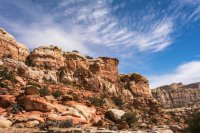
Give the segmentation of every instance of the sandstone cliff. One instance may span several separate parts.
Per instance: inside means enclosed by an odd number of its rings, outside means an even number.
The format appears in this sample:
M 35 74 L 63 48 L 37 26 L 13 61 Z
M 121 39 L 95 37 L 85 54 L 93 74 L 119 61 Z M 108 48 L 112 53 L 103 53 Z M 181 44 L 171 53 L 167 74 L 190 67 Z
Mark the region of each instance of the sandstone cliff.
M 170 85 L 162 86 L 152 90 L 152 93 L 155 98 L 160 102 L 163 107 L 167 108 L 182 107 L 199 106 L 200 94 L 200 83 L 198 82 L 199 83 L 188 84 L 190 85 L 185 85 L 181 83 L 174 83 Z
M 15 38 L 4 30 L 5 29 L 0 29 L 0 57 L 11 57 L 16 60 L 24 62 L 29 54 L 30 54 L 30 50 L 24 45 L 20 43 L 16 42 Z

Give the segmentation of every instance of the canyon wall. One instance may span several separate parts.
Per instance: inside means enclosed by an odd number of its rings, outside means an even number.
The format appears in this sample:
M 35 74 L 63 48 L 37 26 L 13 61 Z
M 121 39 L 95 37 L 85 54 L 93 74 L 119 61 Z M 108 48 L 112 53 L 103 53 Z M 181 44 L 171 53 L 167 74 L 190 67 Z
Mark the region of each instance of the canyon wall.
M 152 90 L 152 93 L 154 97 L 155 98 L 159 101 L 164 108 L 169 108 L 184 107 L 199 106 L 200 96 L 200 82 L 196 83 L 190 84 L 189 85 L 185 85 L 181 83 L 174 83 L 170 85 L 162 86 Z
M 149 84 L 147 79 L 139 74 L 119 74 L 118 67 L 119 61 L 115 58 L 104 57 L 94 58 L 87 56 L 82 55 L 77 51 L 65 52 L 56 46 L 51 45 L 49 46 L 42 46 L 34 49 L 31 53 L 24 45 L 19 43 L 8 33 L 2 29 L 0 31 L 0 43 L 1 41 L 0 49 L 2 60 L 3 66 L 8 68 L 10 71 L 14 71 L 20 76 L 25 78 L 29 78 L 36 81 L 40 83 L 45 82 L 57 83 L 61 83 L 75 87 L 75 86 L 86 90 L 103 93 L 108 96 L 113 97 L 121 97 L 124 99 L 132 99 L 136 98 L 153 99 L 151 92 L 149 88 Z M 8 59 L 8 55 L 11 56 Z

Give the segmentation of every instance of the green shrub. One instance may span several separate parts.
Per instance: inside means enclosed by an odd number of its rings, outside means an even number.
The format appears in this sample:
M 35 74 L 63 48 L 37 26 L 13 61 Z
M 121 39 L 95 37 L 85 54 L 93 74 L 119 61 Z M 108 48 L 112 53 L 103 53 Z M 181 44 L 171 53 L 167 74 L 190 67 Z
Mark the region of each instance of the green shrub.
M 0 82 L 0 87 L 2 88 L 6 88 L 7 86 L 8 85 L 2 82 Z
M 15 76 L 15 72 L 10 71 L 9 72 L 7 68 L 5 68 L 1 67 L 0 70 L 0 81 L 5 80 L 9 80 L 13 82 L 17 81 L 15 79 L 16 74 Z
M 15 114 L 21 112 L 23 109 L 21 105 L 17 103 L 13 105 L 12 109 L 12 113 Z
M 130 126 L 135 122 L 137 121 L 136 113 L 130 112 L 125 113 L 122 117 L 122 120 L 126 121 L 126 123 Z
M 40 92 L 40 96 L 42 96 L 42 97 L 50 95 L 50 92 L 47 86 L 43 87 L 45 88 L 41 88 L 39 92 Z
M 113 101 L 115 104 L 117 106 L 121 108 L 123 107 L 123 102 L 121 98 L 122 97 L 115 97 L 114 96 Z
M 32 60 L 28 57 L 25 62 L 26 65 L 29 66 L 34 67 L 35 65 Z
M 103 106 L 104 102 L 105 101 L 101 98 L 95 97 L 91 97 L 90 100 L 91 104 L 97 107 L 99 107 Z
M 56 91 L 52 93 L 53 97 L 56 99 L 57 99 L 61 98 L 63 94 L 62 93 L 60 90 L 56 90 Z
M 189 119 L 188 124 L 188 130 L 187 128 L 188 132 L 193 133 L 199 133 L 200 129 L 200 112 L 196 112 L 194 113 L 193 113 L 192 117 Z

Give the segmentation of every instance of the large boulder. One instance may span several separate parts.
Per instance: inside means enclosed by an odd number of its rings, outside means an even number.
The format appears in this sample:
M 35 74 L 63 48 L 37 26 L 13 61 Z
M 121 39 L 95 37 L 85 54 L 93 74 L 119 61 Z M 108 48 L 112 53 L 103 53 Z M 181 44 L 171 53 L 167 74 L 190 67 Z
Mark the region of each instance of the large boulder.
M 54 110 L 55 109 L 54 105 L 46 101 L 44 98 L 33 95 L 26 95 L 28 96 L 24 96 L 18 99 L 18 103 L 23 106 L 26 111 L 36 111 L 49 112 Z
M 40 95 L 39 88 L 32 85 L 29 85 L 25 87 L 25 94 L 28 95 Z
M 126 113 L 122 110 L 116 109 L 109 109 L 107 113 L 106 111 L 106 115 L 110 120 L 115 121 L 116 121 L 116 122 L 121 120 L 122 116 Z

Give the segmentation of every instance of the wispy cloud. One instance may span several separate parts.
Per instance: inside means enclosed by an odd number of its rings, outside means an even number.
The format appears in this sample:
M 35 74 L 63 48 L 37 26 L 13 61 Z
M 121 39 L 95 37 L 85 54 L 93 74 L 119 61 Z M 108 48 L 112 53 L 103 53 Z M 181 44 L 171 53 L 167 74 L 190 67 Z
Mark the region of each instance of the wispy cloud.
M 179 66 L 171 73 L 162 75 L 152 76 L 148 77 L 150 78 L 151 85 L 150 83 L 151 88 L 154 88 L 162 85 L 166 85 L 168 84 L 182 82 L 186 84 L 189 83 L 195 82 L 199 82 L 200 78 L 200 61 L 190 61 L 192 62 L 188 62 Z
M 171 35 L 174 31 L 174 23 L 172 19 L 168 17 L 163 17 L 157 21 L 152 22 L 152 24 L 148 25 L 144 23 L 141 24 L 141 28 L 135 30 L 134 27 L 139 25 L 140 22 L 132 21 L 124 26 L 113 13 L 113 9 L 117 10 L 116 9 L 124 6 L 124 2 L 118 6 L 112 7 L 111 2 L 113 1 L 107 1 L 103 0 L 97 1 L 87 1 L 77 0 L 73 1 L 62 1 L 57 5 L 56 9 L 56 13 L 50 14 L 44 10 L 42 10 L 42 6 L 38 5 L 34 7 L 32 5 L 33 3 L 26 2 L 24 6 L 22 2 L 16 5 L 15 2 L 11 2 L 8 4 L 13 4 L 13 6 L 17 6 L 21 11 L 30 13 L 28 15 L 33 21 L 29 23 L 24 25 L 25 22 L 18 23 L 16 20 L 14 23 L 15 27 L 15 32 L 20 35 L 20 40 L 25 43 L 30 47 L 46 44 L 50 44 L 54 43 L 57 45 L 59 45 L 65 49 L 77 49 L 84 53 L 91 53 L 92 49 L 90 48 L 95 46 L 97 47 L 104 46 L 111 50 L 124 48 L 124 50 L 132 48 L 141 52 L 146 51 L 152 51 L 157 52 L 162 50 L 173 43 L 173 38 L 172 40 Z M 126 21 L 130 20 L 126 16 L 122 19 Z M 32 12 L 29 12 L 29 6 L 32 10 Z M 40 13 L 40 16 L 35 15 Z M 147 25 L 144 28 L 143 25 Z M 8 26 L 13 26 L 12 24 Z M 23 19 L 26 21 L 26 18 Z

